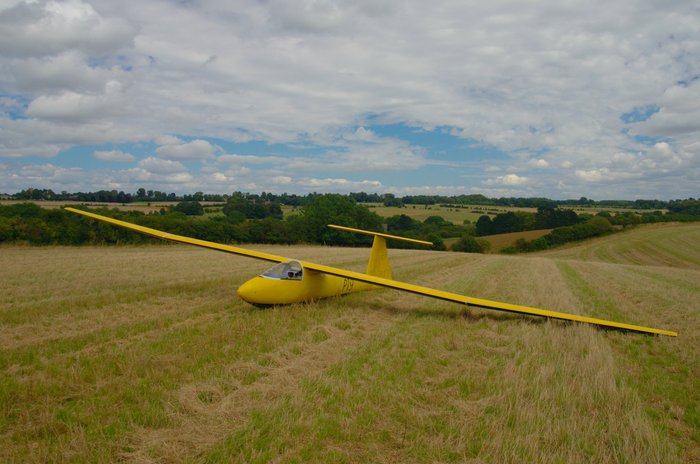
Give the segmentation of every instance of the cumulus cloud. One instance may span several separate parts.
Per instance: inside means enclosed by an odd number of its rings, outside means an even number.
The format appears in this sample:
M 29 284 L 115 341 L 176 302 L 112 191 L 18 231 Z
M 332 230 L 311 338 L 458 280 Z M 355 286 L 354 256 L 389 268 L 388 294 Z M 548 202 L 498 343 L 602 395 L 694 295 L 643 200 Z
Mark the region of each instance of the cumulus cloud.
M 576 170 L 576 176 L 580 179 L 587 182 L 599 182 L 603 180 L 607 179 L 609 171 L 607 168 L 600 168 L 602 169 L 584 170 Z
M 69 91 L 79 93 L 101 93 L 110 81 L 123 82 L 129 82 L 132 78 L 127 72 L 117 66 L 103 67 L 90 66 L 86 61 L 85 54 L 73 50 L 54 56 L 16 60 L 8 68 L 18 90 L 32 94 L 64 92 Z
M 16 57 L 45 56 L 60 53 L 67 50 L 80 50 L 91 53 L 102 54 L 112 52 L 124 47 L 132 45 L 136 29 L 121 18 L 102 18 L 89 3 L 78 0 L 59 1 L 20 2 L 9 8 L 0 11 L 0 51 L 3 55 Z
M 120 98 L 123 92 L 123 88 L 120 82 L 112 80 L 106 83 L 103 90 L 100 94 L 85 94 L 72 91 L 64 91 L 57 95 L 48 95 L 38 97 L 29 104 L 26 114 L 37 119 L 74 122 L 93 121 L 99 119 L 106 119 L 123 114 L 124 109 L 120 102 Z
M 303 178 L 298 180 L 298 184 L 303 187 L 306 191 L 320 191 L 324 192 L 328 191 L 339 192 L 364 191 L 378 191 L 382 188 L 382 184 L 377 181 L 368 180 L 356 181 L 350 180 L 343 178 Z
M 225 164 L 261 164 L 280 163 L 286 165 L 289 161 L 289 157 L 273 156 L 245 155 L 233 154 L 225 154 L 218 157 L 217 162 Z
M 408 142 L 392 137 L 379 137 L 371 131 L 360 128 L 355 131 L 342 134 L 329 142 L 334 146 L 324 152 L 313 155 L 253 155 L 225 154 L 218 156 L 217 162 L 224 164 L 249 165 L 273 165 L 280 169 L 291 170 L 297 172 L 317 172 L 321 171 L 364 172 L 414 170 L 431 164 L 436 165 L 447 164 L 441 161 L 428 159 L 423 148 L 414 146 Z
M 157 145 L 153 159 L 177 162 L 187 160 L 188 188 L 200 180 L 197 169 L 213 163 L 226 179 L 231 168 L 245 166 L 256 174 L 292 177 L 287 188 L 306 188 L 298 179 L 343 179 L 348 171 L 361 178 L 407 178 L 405 174 L 440 167 L 445 173 L 494 191 L 539 186 L 538 194 L 561 196 L 606 176 L 618 178 L 617 193 L 639 191 L 633 183 L 642 178 L 671 198 L 687 190 L 700 166 L 694 147 L 700 134 L 698 106 L 700 83 L 694 70 L 700 59 L 699 15 L 692 2 L 640 6 L 633 1 L 563 3 L 549 0 L 524 8 L 521 2 L 473 3 L 453 2 L 429 9 L 420 1 L 350 2 L 322 1 L 291 5 L 281 1 L 237 3 L 80 0 L 39 0 L 0 8 L 0 157 L 53 156 L 83 144 L 100 142 L 123 145 L 131 141 Z M 217 148 L 250 140 L 271 148 L 256 155 L 235 155 L 236 148 Z M 500 153 L 493 162 L 471 163 L 480 146 Z M 465 142 L 459 147 L 445 147 L 438 138 L 446 133 Z M 153 172 L 140 168 L 119 174 L 136 178 Z M 500 170 L 488 175 L 485 165 Z M 648 114 L 639 108 L 659 109 Z M 247 185 L 265 185 L 252 179 Z
M 539 158 L 541 159 L 532 159 L 527 162 L 528 166 L 534 168 L 547 168 L 549 167 L 549 163 L 544 159 Z
M 660 109 L 645 120 L 632 125 L 632 129 L 637 133 L 647 135 L 676 137 L 682 140 L 692 137 L 695 141 L 700 135 L 700 107 L 697 103 L 700 99 L 700 79 L 695 79 L 689 83 L 677 84 L 667 89 L 659 98 L 658 102 Z
M 499 185 L 504 186 L 521 186 L 526 185 L 530 182 L 530 178 L 511 173 L 502 176 L 498 176 L 494 178 L 488 179 L 484 182 L 486 184 L 484 185 L 495 186 Z
M 3 185 L 2 189 L 11 189 L 6 193 L 14 193 L 22 188 L 26 188 L 26 180 L 28 179 L 31 185 L 35 185 L 40 188 L 52 188 L 58 191 L 64 190 L 77 191 L 79 186 L 84 185 L 87 179 L 88 183 L 92 174 L 80 168 L 68 168 L 48 163 L 46 164 L 30 164 L 24 165 L 8 164 L 0 165 L 0 185 Z
M 130 162 L 136 159 L 134 155 L 122 151 L 116 150 L 110 151 L 95 151 L 93 155 L 97 159 L 105 161 L 120 162 Z
M 148 157 L 138 162 L 138 167 L 150 173 L 157 174 L 174 174 L 187 172 L 183 164 L 177 161 L 168 160 L 151 157 Z
M 179 141 L 160 146 L 155 150 L 158 157 L 171 160 L 199 160 L 209 158 L 220 149 L 205 140 L 194 140 L 190 142 Z

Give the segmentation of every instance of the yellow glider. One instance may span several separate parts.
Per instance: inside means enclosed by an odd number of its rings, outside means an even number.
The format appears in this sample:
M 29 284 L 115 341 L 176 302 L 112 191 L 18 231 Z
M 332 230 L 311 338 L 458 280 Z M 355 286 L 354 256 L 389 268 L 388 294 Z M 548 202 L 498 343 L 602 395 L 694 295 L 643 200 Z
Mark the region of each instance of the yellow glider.
M 242 299 L 252 304 L 263 306 L 304 302 L 366 290 L 380 286 L 477 307 L 585 323 L 616 329 L 671 336 L 677 336 L 676 332 L 523 306 L 470 297 L 393 280 L 390 269 L 386 245 L 387 238 L 429 245 L 429 242 L 334 225 L 328 226 L 340 230 L 373 235 L 374 239 L 366 273 L 356 272 L 227 245 L 177 235 L 72 208 L 64 208 L 68 211 L 164 239 L 273 262 L 277 264 L 259 276 L 248 281 L 239 287 L 238 294 Z

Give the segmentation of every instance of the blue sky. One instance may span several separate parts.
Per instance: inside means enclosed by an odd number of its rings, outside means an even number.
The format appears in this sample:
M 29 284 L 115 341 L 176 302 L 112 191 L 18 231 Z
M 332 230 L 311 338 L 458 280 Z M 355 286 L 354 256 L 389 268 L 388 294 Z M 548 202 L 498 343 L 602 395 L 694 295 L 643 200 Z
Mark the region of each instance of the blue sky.
M 0 0 L 0 193 L 11 193 L 30 187 L 72 191 L 111 189 L 134 191 L 140 187 L 176 193 L 245 191 L 289 193 L 366 191 L 401 195 L 482 193 L 488 196 L 545 196 L 553 198 L 682 198 L 700 195 L 700 7 L 692 0 L 643 4 L 635 1 L 601 2 L 437 1 L 429 6 L 421 1 L 228 1 L 104 0 L 30 1 Z

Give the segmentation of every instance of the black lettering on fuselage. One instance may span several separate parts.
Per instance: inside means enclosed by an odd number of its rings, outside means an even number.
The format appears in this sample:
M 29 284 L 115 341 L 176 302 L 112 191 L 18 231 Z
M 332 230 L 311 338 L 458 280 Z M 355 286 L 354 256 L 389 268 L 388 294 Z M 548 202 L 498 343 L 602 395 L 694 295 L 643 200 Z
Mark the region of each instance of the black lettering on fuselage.
M 343 294 L 351 292 L 354 286 L 354 280 L 350 279 L 344 278 L 342 287 L 341 294 Z

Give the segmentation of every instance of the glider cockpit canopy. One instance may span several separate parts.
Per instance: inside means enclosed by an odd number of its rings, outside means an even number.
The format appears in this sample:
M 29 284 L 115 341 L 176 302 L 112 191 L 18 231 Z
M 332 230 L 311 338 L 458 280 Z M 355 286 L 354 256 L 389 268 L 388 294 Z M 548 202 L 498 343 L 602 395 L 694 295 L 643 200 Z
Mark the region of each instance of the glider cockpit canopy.
M 303 267 L 299 261 L 295 260 L 290 260 L 290 261 L 279 263 L 270 268 L 261 275 L 262 277 L 279 280 L 303 280 Z

